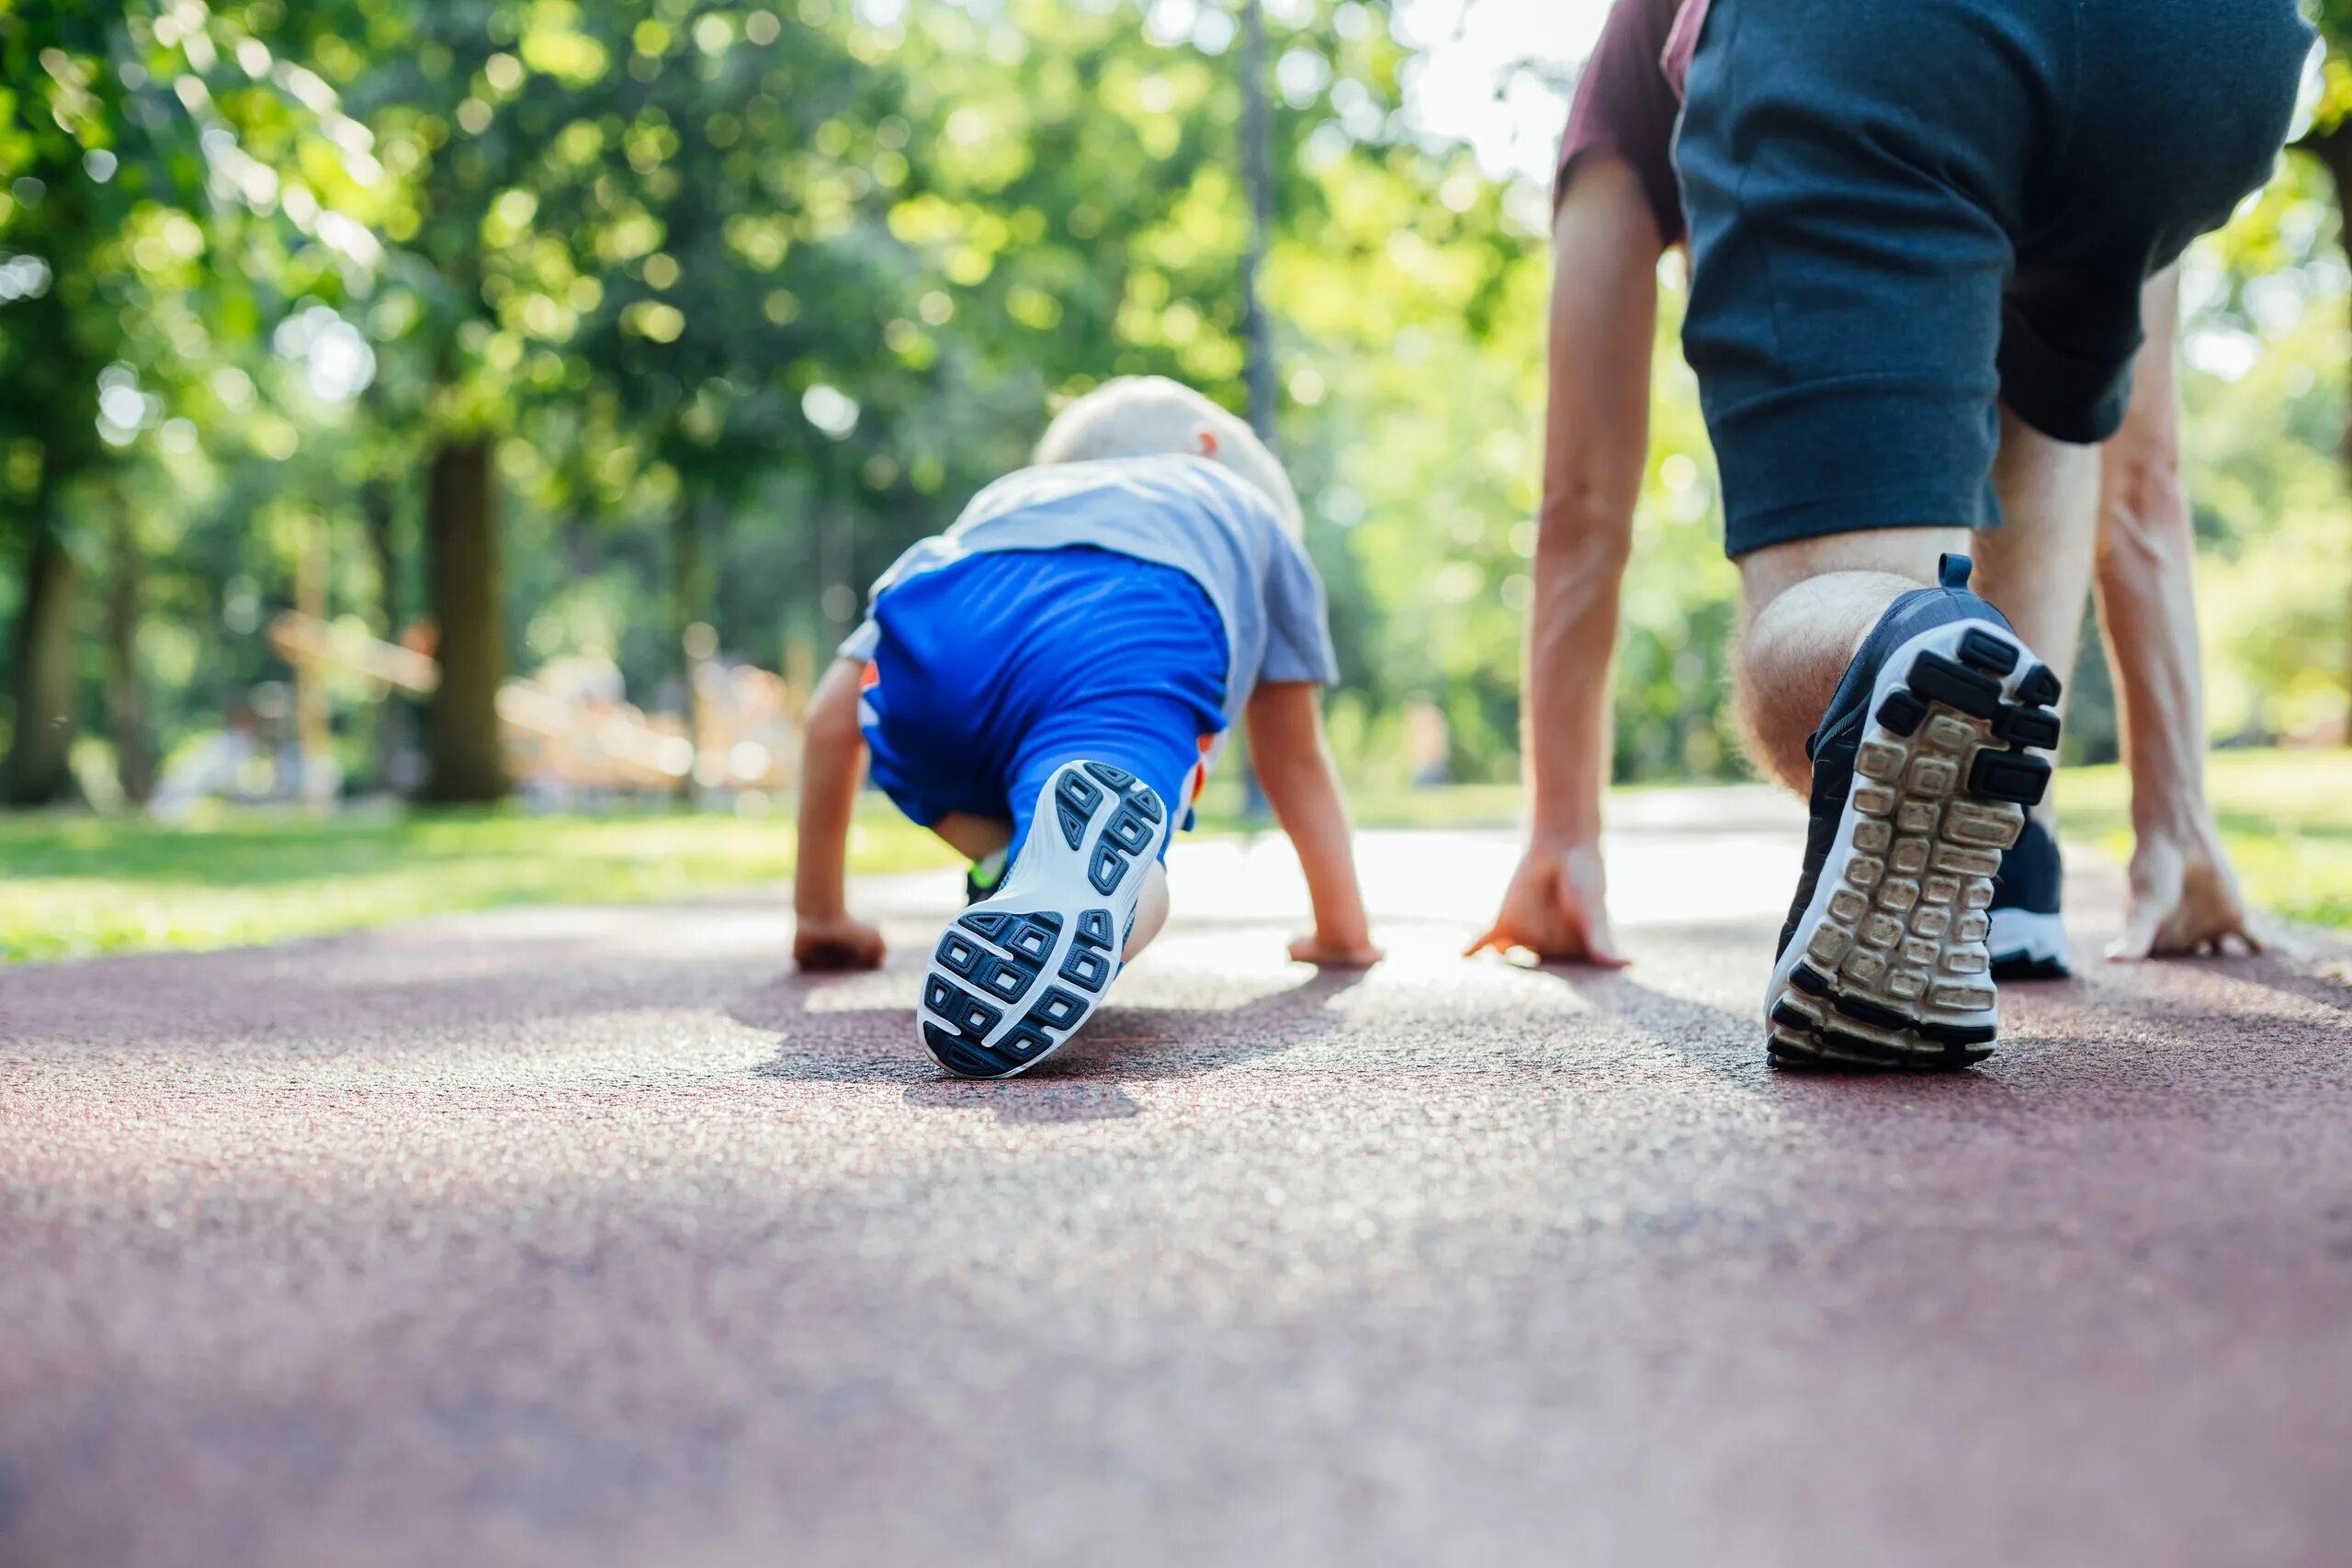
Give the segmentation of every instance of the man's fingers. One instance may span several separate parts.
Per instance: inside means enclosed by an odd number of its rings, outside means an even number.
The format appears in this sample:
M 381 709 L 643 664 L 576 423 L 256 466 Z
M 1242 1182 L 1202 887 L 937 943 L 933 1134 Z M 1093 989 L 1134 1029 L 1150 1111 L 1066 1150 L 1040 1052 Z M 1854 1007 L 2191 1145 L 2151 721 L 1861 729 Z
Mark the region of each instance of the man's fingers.
M 1605 912 L 1590 912 L 1571 906 L 1565 912 L 1570 931 L 1582 960 L 1596 966 L 1610 968 L 1623 967 L 1627 962 L 1616 950 Z
M 1464 957 L 1472 957 L 1489 950 L 1507 954 L 1511 943 L 1500 924 L 1497 922 L 1463 950 Z
M 1585 961 L 1598 967 L 1615 969 L 1627 966 L 1629 960 L 1615 948 L 1604 928 L 1598 932 L 1587 931 L 1583 945 Z
M 2143 908 L 2133 910 L 2122 936 L 2109 946 L 2108 956 L 2110 961 L 2130 963 L 2144 961 L 2151 955 L 2156 937 L 2160 917 Z
M 1613 969 L 1629 966 L 1630 959 L 1613 946 L 1611 941 L 1605 935 L 1599 939 L 1588 941 L 1587 948 L 1590 962 L 1597 966 Z
M 1604 891 L 1600 887 L 1597 865 L 1587 886 L 1576 886 L 1565 875 L 1555 886 L 1555 903 L 1569 941 L 1569 949 L 1561 955 L 1604 968 L 1624 967 L 1626 961 L 1616 950 L 1607 919 Z
M 2111 961 L 2133 962 L 2163 957 L 2251 956 L 2268 951 L 2267 942 L 2248 920 L 2191 924 L 2186 912 L 2177 908 L 2152 913 L 2143 907 L 2132 914 L 2123 936 L 2109 947 L 2108 955 Z

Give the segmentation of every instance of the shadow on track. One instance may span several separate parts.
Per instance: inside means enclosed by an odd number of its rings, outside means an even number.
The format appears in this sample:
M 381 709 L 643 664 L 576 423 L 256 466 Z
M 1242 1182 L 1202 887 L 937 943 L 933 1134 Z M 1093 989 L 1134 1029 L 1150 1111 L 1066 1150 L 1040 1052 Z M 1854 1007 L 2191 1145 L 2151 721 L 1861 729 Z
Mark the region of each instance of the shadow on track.
M 1635 1039 L 1655 1042 L 1722 1083 L 1772 1105 L 1776 1112 L 1811 1122 L 1817 1115 L 1849 1123 L 1858 1108 L 1898 1115 L 1922 1111 L 1992 1118 L 2015 1110 L 2019 1096 L 1997 1073 L 1984 1068 L 1958 1073 L 1914 1074 L 1777 1069 L 1765 1060 L 1764 1032 L 1759 1017 L 1646 985 L 1634 971 L 1547 964 L 1528 971 L 1562 985 L 1592 1012 Z M 1652 957 L 1647 965 L 1662 973 L 1675 970 Z
M 993 1110 L 1001 1122 L 1023 1124 L 1113 1120 L 1138 1115 L 1140 1110 L 1121 1086 L 1180 1078 L 1235 1066 L 1319 1039 L 1340 1022 L 1330 1003 L 1361 982 L 1360 973 L 1318 972 L 1293 985 L 1226 1008 L 1185 1009 L 1106 1005 L 1074 1041 L 1040 1067 L 1012 1081 L 977 1082 L 945 1077 L 914 1042 L 914 1010 L 905 1005 L 856 1005 L 857 994 L 873 988 L 874 976 L 786 976 L 738 1002 L 729 1012 L 737 1023 L 779 1035 L 778 1055 L 754 1070 L 761 1077 L 794 1081 L 908 1083 L 906 1103 L 922 1110 Z

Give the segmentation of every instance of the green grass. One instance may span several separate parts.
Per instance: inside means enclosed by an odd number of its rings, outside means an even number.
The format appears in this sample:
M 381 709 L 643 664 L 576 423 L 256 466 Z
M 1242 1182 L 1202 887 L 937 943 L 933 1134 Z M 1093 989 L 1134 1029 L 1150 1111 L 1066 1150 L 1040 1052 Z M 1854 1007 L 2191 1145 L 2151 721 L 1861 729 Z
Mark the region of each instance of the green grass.
M 695 897 L 774 883 L 792 874 L 794 850 L 790 821 L 705 815 L 532 816 L 512 811 L 439 815 L 350 812 L 326 820 L 291 813 L 221 811 L 188 828 L 73 814 L 0 818 L 0 960 L 44 959 L 115 951 L 207 948 L 268 942 L 417 917 L 518 904 L 640 901 Z M 2352 927 L 2352 750 L 2229 752 L 2213 758 L 2209 781 L 2228 848 L 2250 897 L 2260 906 L 2298 920 Z M 1351 804 L 1365 827 L 1509 827 L 1519 819 L 1521 795 L 1514 785 L 1467 785 L 1430 790 L 1361 790 Z M 2065 833 L 2121 856 L 2129 853 L 2128 782 L 2119 767 L 2066 770 L 2058 797 Z M 866 803 L 853 844 L 854 868 L 870 874 L 953 863 L 945 848 L 877 801 Z M 1202 826 L 1212 832 L 1240 827 L 1238 788 L 1227 775 L 1203 803 Z
M 1358 828 L 1513 828 L 1522 820 L 1524 796 L 1520 785 L 1474 784 L 1429 788 L 1353 786 L 1347 793 L 1351 818 Z M 1199 829 L 1210 832 L 1264 831 L 1272 826 L 1270 818 L 1249 818 L 1242 814 L 1243 792 L 1236 776 L 1229 771 L 1215 776 L 1196 805 Z
M 19 961 L 129 950 L 199 949 L 276 941 L 416 917 L 520 904 L 642 901 L 695 896 L 771 883 L 792 874 L 795 840 L 790 820 L 675 814 L 586 818 L 488 812 L 441 815 L 345 814 L 327 820 L 291 813 L 220 812 L 204 824 L 174 829 L 129 819 L 62 815 L 0 818 L 0 959 Z M 953 856 L 928 834 L 881 808 L 863 813 L 851 847 L 854 869 L 874 873 L 949 863 Z
M 2248 898 L 2257 907 L 2298 921 L 2352 927 L 2352 749 L 2303 751 L 2254 750 L 2217 753 L 2209 763 L 2208 785 L 2227 850 Z M 2120 766 L 2064 769 L 2058 779 L 2058 806 L 2063 831 L 2070 838 L 2093 842 L 2121 860 L 2131 852 L 2128 777 Z

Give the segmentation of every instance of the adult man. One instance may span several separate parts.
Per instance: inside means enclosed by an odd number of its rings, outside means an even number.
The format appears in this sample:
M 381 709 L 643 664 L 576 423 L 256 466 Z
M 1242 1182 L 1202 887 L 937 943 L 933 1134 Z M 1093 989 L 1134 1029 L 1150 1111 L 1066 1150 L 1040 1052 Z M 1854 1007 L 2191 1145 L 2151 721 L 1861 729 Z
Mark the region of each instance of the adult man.
M 2305 39 L 2286 0 L 2224 6 L 1967 3 L 1870 7 L 1722 1 L 1624 0 L 1587 73 L 1563 151 L 1553 309 L 1553 394 L 1530 660 L 1528 731 L 1536 813 L 1532 848 L 1484 944 L 1611 962 L 1596 841 L 1616 593 L 1644 458 L 1656 257 L 1681 225 L 1664 144 L 1676 106 L 1671 76 L 1698 53 L 1681 151 L 1700 267 L 1685 334 L 1724 466 L 1730 552 L 1741 562 L 1748 621 L 1740 660 L 1742 709 L 1761 761 L 1792 784 L 1813 773 L 1815 828 L 1770 1002 L 1786 1006 L 1785 1056 L 1922 1065 L 1974 1059 L 1990 1037 L 1991 987 L 1977 977 L 1979 879 L 1905 859 L 1976 865 L 2030 796 L 2055 725 L 2056 688 L 2024 649 L 2070 668 L 2099 513 L 2099 581 L 2119 664 L 2135 782 L 2134 907 L 2124 953 L 2186 950 L 2243 935 L 2244 919 L 2204 805 L 2186 515 L 2177 481 L 2169 337 L 2177 308 L 2168 275 L 2146 286 L 2158 341 L 2124 412 L 2143 281 L 2266 172 L 2283 128 Z M 1925 699 L 1912 733 L 1869 735 L 1878 665 L 1931 626 L 1952 628 L 1901 657 L 1900 687 L 1921 652 L 1978 654 L 1942 685 L 1983 712 Z M 2013 853 L 2004 892 L 2023 915 L 2025 966 L 2055 957 L 2055 877 L 2045 821 Z M 1963 588 L 1919 594 L 1937 556 L 1996 518 L 1995 487 L 2009 527 L 1977 536 L 1984 593 L 2026 634 Z M 1874 767 L 1906 770 L 1862 790 L 1881 826 L 1850 822 L 1880 852 L 1857 854 L 1841 826 L 1864 745 Z M 1924 782 L 1951 784 L 1915 801 L 1900 786 L 1940 742 Z M 1841 709 L 1824 716 L 1842 670 L 1850 676 Z M 1840 888 L 1858 857 L 1873 886 Z M 1816 938 L 1836 961 L 1792 957 Z M 1808 758 L 1805 737 L 1818 727 L 1828 754 Z M 2122 428 L 2104 460 L 2086 445 Z

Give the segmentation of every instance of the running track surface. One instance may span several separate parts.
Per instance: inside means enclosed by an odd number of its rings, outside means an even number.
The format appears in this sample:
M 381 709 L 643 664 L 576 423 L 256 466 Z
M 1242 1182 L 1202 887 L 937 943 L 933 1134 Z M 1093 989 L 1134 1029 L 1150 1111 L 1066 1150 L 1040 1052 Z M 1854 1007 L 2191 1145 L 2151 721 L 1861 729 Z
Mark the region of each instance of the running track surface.
M 2340 953 L 2121 969 L 2096 960 L 2119 915 L 2110 870 L 2074 885 L 2081 980 L 2005 992 L 2009 1038 L 1986 1067 L 1936 1080 L 1784 1077 L 1761 1065 L 1758 994 L 1797 853 L 1789 807 L 1742 793 L 1626 800 L 1611 868 L 1635 967 L 1617 976 L 1455 958 L 1513 859 L 1507 834 L 1368 835 L 1367 874 L 1392 961 L 1368 976 L 1315 976 L 1280 957 L 1304 900 L 1280 839 L 1180 848 L 1176 922 L 1079 1043 L 1028 1080 L 945 1082 L 910 1045 L 910 995 L 953 878 L 869 884 L 896 949 L 882 975 L 797 979 L 780 897 L 654 909 L 510 912 L 268 950 L 0 971 L 0 1564 L 2342 1564 L 2352 1551 L 2352 990 Z

